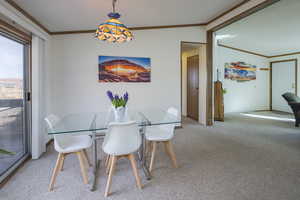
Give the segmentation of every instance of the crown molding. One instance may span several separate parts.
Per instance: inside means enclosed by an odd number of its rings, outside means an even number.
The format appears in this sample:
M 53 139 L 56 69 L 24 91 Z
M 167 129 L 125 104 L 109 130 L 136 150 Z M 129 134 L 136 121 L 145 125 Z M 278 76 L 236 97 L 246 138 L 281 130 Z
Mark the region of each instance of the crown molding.
M 190 44 L 194 44 L 205 45 L 208 43 L 204 42 L 197 42 L 185 41 L 181 41 L 181 43 Z
M 171 25 L 155 26 L 137 27 L 127 27 L 131 30 L 141 30 L 158 29 L 175 28 L 188 27 L 192 27 L 205 26 L 208 24 L 204 23 L 200 23 L 198 24 L 189 24 Z M 69 34 L 73 34 L 90 33 L 95 33 L 95 29 L 91 29 L 93 30 L 83 30 L 65 31 L 55 32 L 51 32 L 51 35 L 56 35 Z
M 218 44 L 218 46 L 234 50 L 239 51 L 241 52 L 250 54 L 263 57 L 268 58 L 269 58 L 269 56 L 261 54 L 255 52 L 242 49 L 233 47 L 231 46 L 220 44 Z
M 271 58 L 282 57 L 287 56 L 296 55 L 300 54 L 300 51 L 293 52 L 285 54 L 271 55 L 271 56 L 258 53 L 251 51 L 250 51 L 243 49 L 237 48 L 230 46 L 221 44 L 217 44 L 218 46 L 234 50 L 254 55 L 259 56 L 270 59 Z
M 5 2 L 6 2 L 21 13 L 30 20 L 42 29 L 49 34 L 51 34 L 51 33 L 47 28 L 31 15 L 26 11 L 19 6 L 19 5 L 12 0 L 5 0 Z
M 295 52 L 284 54 L 274 55 L 272 56 L 268 56 L 268 58 L 272 58 L 281 57 L 287 56 L 296 55 L 300 54 L 300 51 L 296 52 Z

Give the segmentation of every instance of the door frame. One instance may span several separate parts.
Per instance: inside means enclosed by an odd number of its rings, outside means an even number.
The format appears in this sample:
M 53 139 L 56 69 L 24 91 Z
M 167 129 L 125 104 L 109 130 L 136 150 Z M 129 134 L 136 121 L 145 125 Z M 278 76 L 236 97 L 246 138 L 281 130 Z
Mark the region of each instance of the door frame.
M 182 48 L 184 43 L 191 44 L 195 44 L 204 45 L 208 44 L 203 42 L 198 42 L 184 41 L 180 41 L 180 112 L 182 116 L 182 113 L 183 108 L 182 103 L 182 95 L 183 97 L 182 90 L 183 83 L 182 76 L 183 72 L 182 71 L 182 66 L 183 68 L 182 61 L 182 52 L 183 54 Z M 182 117 L 181 118 L 181 124 L 182 122 Z
M 273 93 L 272 88 L 273 90 L 272 85 L 273 81 L 271 80 L 273 80 L 272 73 L 272 67 L 274 63 L 291 62 L 295 61 L 295 94 L 297 95 L 298 86 L 297 85 L 298 79 L 297 81 L 298 65 L 298 59 L 287 59 L 283 60 L 278 60 L 270 62 L 270 73 L 269 71 L 270 77 L 270 84 L 269 89 L 270 101 L 269 103 L 270 111 L 274 110 L 272 108 L 272 95 Z
M 200 60 L 200 55 L 198 54 L 199 55 L 189 56 L 192 57 L 197 56 L 198 58 L 198 100 L 197 105 L 198 103 L 198 108 L 197 117 L 195 118 L 191 116 L 188 115 L 188 106 L 189 102 L 188 104 L 189 96 L 190 96 L 188 92 L 189 91 L 188 88 L 188 82 L 189 78 L 188 80 L 189 75 L 188 70 L 188 63 L 187 66 L 187 78 L 186 76 L 187 84 L 187 89 L 186 87 L 187 93 L 186 100 L 187 106 L 186 104 L 187 108 L 187 117 L 188 117 L 197 121 L 199 121 L 199 77 L 200 79 L 199 72 L 200 68 L 199 64 Z M 189 58 L 188 56 L 187 59 Z

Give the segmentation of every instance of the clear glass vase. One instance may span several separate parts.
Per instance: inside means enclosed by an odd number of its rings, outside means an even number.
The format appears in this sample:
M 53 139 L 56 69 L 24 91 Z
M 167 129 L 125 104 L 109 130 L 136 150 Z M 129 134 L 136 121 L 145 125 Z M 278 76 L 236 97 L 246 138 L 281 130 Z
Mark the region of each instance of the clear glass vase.
M 126 111 L 126 107 L 121 106 L 121 107 L 114 108 L 114 111 L 115 119 L 118 123 L 119 122 L 125 121 Z

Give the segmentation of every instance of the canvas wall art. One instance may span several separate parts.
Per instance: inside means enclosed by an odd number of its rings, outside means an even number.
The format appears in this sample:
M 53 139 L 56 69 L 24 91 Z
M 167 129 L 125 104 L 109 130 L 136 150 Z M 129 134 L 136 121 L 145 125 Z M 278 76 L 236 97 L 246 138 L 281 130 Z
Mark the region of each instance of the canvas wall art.
M 129 57 L 109 56 L 99 56 L 98 62 L 99 74 L 99 82 L 151 82 L 151 62 L 150 58 L 140 57 Z
M 256 71 L 257 67 L 255 65 L 247 64 L 244 62 L 234 62 L 230 63 L 225 63 L 225 79 L 227 79 L 239 81 L 247 81 L 256 80 Z

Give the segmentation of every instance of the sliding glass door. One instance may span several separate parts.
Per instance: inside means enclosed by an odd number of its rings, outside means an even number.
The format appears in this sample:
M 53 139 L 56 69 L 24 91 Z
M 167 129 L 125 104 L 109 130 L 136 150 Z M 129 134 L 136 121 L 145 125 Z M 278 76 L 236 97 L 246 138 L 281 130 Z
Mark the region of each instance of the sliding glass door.
M 29 69 L 28 65 L 29 55 L 29 46 L 26 44 L 0 33 L 0 182 L 28 156 L 29 126 L 29 111 L 28 107 L 29 103 L 25 97 L 29 88 Z

